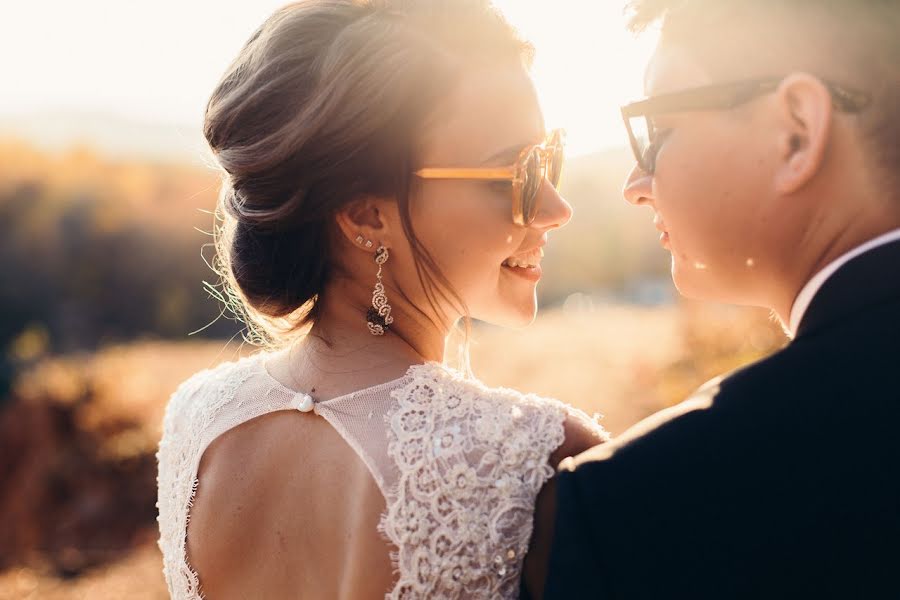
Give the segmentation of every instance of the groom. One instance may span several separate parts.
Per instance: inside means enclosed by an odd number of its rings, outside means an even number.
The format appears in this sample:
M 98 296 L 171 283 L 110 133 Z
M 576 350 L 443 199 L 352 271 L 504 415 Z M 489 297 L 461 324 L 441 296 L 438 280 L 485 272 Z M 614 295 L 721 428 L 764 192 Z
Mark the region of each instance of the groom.
M 893 0 L 638 0 L 632 3 L 634 29 L 661 24 L 661 42 L 645 74 L 648 100 L 622 108 L 638 163 L 624 187 L 628 202 L 654 210 L 663 245 L 671 251 L 673 280 L 685 296 L 771 308 L 792 334 L 792 342 L 771 357 L 706 385 L 692 398 L 641 423 L 616 440 L 564 461 L 539 498 L 532 549 L 526 560 L 523 593 L 533 598 L 668 599 L 809 598 L 900 599 L 900 2 Z

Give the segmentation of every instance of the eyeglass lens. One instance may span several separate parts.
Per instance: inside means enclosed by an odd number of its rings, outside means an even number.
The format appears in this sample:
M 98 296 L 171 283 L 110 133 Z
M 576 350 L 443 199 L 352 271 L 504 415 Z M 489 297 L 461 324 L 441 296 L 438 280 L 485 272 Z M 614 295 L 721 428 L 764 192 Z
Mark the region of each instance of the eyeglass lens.
M 637 161 L 643 170 L 650 172 L 655 158 L 651 155 L 652 149 L 652 130 L 648 120 L 645 116 L 635 116 L 629 118 L 628 122 L 632 137 L 633 148 Z

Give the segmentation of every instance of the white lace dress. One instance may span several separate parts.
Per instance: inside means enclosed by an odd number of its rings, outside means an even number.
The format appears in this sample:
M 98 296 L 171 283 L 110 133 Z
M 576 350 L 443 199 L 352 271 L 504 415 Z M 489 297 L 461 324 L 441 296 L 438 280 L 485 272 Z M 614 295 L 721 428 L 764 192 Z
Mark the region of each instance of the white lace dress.
M 554 400 L 489 387 L 436 363 L 411 366 L 403 378 L 313 405 L 313 412 L 328 421 L 364 461 L 384 496 L 387 506 L 379 530 L 397 550 L 392 557 L 397 577 L 386 598 L 517 598 L 522 560 L 531 535 L 534 503 L 538 491 L 553 472 L 548 456 L 564 442 L 563 423 L 568 413 L 586 421 L 602 435 L 602 429 L 583 413 Z M 288 389 L 268 374 L 265 364 L 271 353 L 263 352 L 195 374 L 178 388 L 168 403 L 158 455 L 158 519 L 165 576 L 171 597 L 176 600 L 202 599 L 199 577 L 186 561 L 186 534 L 192 500 L 199 485 L 197 475 L 202 453 L 216 437 L 249 420 L 277 410 L 308 410 L 311 397 Z

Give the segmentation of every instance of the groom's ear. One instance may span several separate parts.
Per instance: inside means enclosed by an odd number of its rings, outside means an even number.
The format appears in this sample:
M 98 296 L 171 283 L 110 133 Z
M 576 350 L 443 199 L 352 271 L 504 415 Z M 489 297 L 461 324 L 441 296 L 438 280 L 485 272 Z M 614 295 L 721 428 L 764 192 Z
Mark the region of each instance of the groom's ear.
M 824 84 L 817 78 L 804 73 L 797 73 L 786 77 L 775 92 L 773 100 L 775 115 L 778 149 L 778 168 L 776 174 L 775 188 L 780 194 L 789 195 L 801 189 L 818 173 L 822 166 L 831 131 L 833 108 L 831 94 Z

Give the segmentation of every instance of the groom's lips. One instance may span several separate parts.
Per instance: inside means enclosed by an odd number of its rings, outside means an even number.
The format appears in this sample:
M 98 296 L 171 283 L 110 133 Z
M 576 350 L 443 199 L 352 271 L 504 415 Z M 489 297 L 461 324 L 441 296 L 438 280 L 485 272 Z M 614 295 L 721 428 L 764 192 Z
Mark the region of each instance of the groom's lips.
M 669 233 L 665 227 L 665 224 L 659 214 L 656 214 L 654 218 L 654 224 L 661 233 L 659 239 L 664 248 L 670 249 L 669 240 Z

